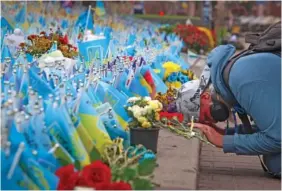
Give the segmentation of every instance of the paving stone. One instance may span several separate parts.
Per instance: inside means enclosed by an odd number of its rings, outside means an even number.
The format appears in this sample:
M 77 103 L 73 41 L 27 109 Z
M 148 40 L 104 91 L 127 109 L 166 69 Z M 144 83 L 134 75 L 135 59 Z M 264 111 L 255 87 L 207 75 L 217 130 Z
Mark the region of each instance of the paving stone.
M 184 190 L 188 190 L 190 189 L 195 190 L 197 186 L 197 177 L 199 162 L 200 145 L 199 140 L 195 139 L 188 140 L 182 137 L 173 134 L 165 129 L 161 129 L 159 136 L 158 151 L 157 155 L 159 167 L 155 171 L 154 182 L 161 185 L 156 189 L 161 190 L 178 190 L 176 189 Z
M 269 177 L 265 176 L 263 169 L 261 167 L 259 160 L 257 156 L 240 156 L 233 154 L 222 154 L 222 149 L 215 148 L 205 144 L 202 144 L 200 156 L 198 182 L 197 189 L 202 190 L 281 190 L 281 180 L 274 179 Z M 213 159 L 209 156 L 213 155 Z

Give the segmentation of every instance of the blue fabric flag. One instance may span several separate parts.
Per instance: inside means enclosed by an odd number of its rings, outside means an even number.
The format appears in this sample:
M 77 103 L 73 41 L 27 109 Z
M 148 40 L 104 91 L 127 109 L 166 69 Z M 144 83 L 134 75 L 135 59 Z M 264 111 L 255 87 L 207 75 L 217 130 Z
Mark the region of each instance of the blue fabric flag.
M 96 1 L 96 5 L 95 12 L 98 16 L 102 16 L 105 15 L 106 12 L 105 11 L 104 2 L 102 1 Z
M 123 106 L 126 105 L 128 97 L 127 97 L 112 86 L 102 81 L 100 81 L 97 86 L 96 90 L 96 94 L 99 99 L 104 103 L 108 101 L 113 108 L 114 112 L 115 111 L 119 118 L 119 122 L 121 123 L 122 127 L 125 127 L 125 124 L 129 121 L 129 117 Z
M 20 97 L 22 101 L 23 106 L 24 105 L 27 105 L 28 103 L 28 89 L 29 85 L 28 74 L 26 71 L 23 75 L 19 91 Z
M 1 58 L 1 63 L 3 64 L 5 60 L 5 58 L 9 57 L 11 60 L 12 66 L 14 63 L 14 58 L 13 58 L 9 49 L 7 45 L 4 45 L 3 49 L 2 47 Z
M 15 30 L 14 29 L 10 23 L 2 16 L 1 17 L 1 29 L 3 30 L 5 28 L 9 31 Z
M 161 78 L 157 75 L 149 65 L 144 65 L 141 69 L 140 71 L 143 76 L 144 76 L 145 73 L 149 71 L 153 79 L 156 89 L 157 92 L 161 92 L 163 94 L 167 92 L 168 88 Z
M 63 18 L 61 26 L 63 29 L 67 29 L 68 27 L 68 22 L 65 18 L 64 20 Z
M 100 39 L 86 42 L 82 42 L 78 44 L 79 52 L 81 56 L 83 56 L 88 66 L 94 59 L 96 59 L 101 61 L 106 57 L 108 53 L 108 49 L 110 40 L 109 38 L 104 38 L 106 39 Z
M 43 28 L 44 27 L 46 26 L 46 19 L 42 16 L 40 16 L 39 21 L 39 22 Z
M 59 179 L 55 174 L 48 170 L 43 167 L 37 162 L 32 154 L 31 150 L 25 149 L 20 159 L 20 165 L 23 169 L 34 182 L 38 185 L 40 189 L 45 190 L 54 190 L 56 189 L 59 182 Z
M 114 140 L 117 138 L 121 138 L 125 141 L 123 143 L 125 150 L 129 145 L 129 132 L 124 130 L 119 123 L 118 120 L 116 113 L 112 110 L 112 108 L 108 102 L 107 102 L 96 108 L 97 111 L 100 116 L 100 118 L 102 121 L 111 139 Z M 104 111 L 108 111 L 111 110 L 110 113 Z
M 49 94 L 55 95 L 54 94 L 54 92 L 48 84 L 43 80 L 34 72 L 32 68 L 28 70 L 29 76 L 29 81 L 30 87 L 31 85 L 33 89 L 38 92 L 38 94 L 42 96 L 44 98 L 42 99 L 47 99 Z
M 46 111 L 45 119 L 46 125 L 49 129 L 49 133 L 56 138 L 61 145 L 66 149 L 71 156 L 83 166 L 89 164 L 89 157 L 81 141 L 81 140 L 76 131 L 71 120 L 71 118 L 65 106 L 61 105 L 61 106 L 54 107 L 50 104 Z M 56 113 L 56 115 L 52 114 Z
M 15 17 L 15 21 L 20 24 L 24 23 L 25 22 L 25 18 L 26 10 L 24 5 Z
M 9 171 L 14 159 L 16 151 L 13 146 L 12 148 L 11 146 L 11 154 L 7 157 L 1 148 L 1 182 L 2 182 L 1 186 L 1 190 L 39 190 L 39 188 L 27 175 L 20 167 L 21 166 L 17 165 L 11 178 L 9 180 L 7 177 Z
M 76 27 L 81 26 L 83 27 L 83 30 L 86 26 L 86 29 L 93 31 L 94 29 L 93 14 L 92 10 L 90 10 L 90 14 L 89 15 L 88 20 L 87 22 L 88 10 L 87 10 L 81 14 L 78 18 L 75 24 Z M 87 23 L 87 27 L 86 25 Z

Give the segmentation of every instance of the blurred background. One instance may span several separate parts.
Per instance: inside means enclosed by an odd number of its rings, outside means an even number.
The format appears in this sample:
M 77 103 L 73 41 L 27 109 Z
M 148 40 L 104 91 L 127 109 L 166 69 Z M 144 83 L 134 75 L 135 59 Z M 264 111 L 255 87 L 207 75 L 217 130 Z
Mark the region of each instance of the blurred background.
M 281 1 L 191 1 L 171 1 L 103 1 L 103 7 L 108 17 L 123 16 L 127 16 L 161 24 L 164 26 L 160 28 L 161 32 L 170 33 L 175 32 L 183 39 L 186 44 L 195 44 L 195 42 L 205 38 L 210 42 L 209 50 L 217 45 L 229 43 L 233 43 L 238 49 L 243 49 L 244 39 L 246 32 L 259 32 L 264 30 L 272 24 L 281 20 Z M 53 20 L 59 20 L 63 18 L 70 20 L 76 19 L 83 10 L 87 10 L 89 5 L 96 8 L 96 1 L 32 1 L 24 2 L 2 1 L 1 5 L 2 16 L 8 20 L 14 20 L 13 17 L 16 16 L 17 9 L 20 10 L 27 2 L 27 19 L 37 12 L 37 14 L 42 15 L 47 18 L 52 18 L 49 24 L 54 25 Z M 203 32 L 207 35 L 200 36 L 196 41 L 194 37 Z M 98 17 L 94 17 L 94 22 L 98 24 Z M 9 4 L 14 4 L 14 6 L 9 6 Z M 57 7 L 55 11 L 53 7 Z M 189 34 L 193 31 L 193 35 Z

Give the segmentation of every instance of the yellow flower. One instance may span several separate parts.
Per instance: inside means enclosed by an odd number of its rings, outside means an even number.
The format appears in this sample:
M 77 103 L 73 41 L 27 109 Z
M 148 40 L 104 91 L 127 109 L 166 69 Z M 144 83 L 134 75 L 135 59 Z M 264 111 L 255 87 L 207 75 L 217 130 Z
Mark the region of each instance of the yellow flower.
M 145 128 L 150 128 L 151 127 L 151 123 L 147 121 L 146 121 L 142 123 L 142 127 Z
M 160 115 L 157 111 L 155 114 L 155 120 L 159 121 L 160 119 Z
M 153 112 L 151 111 L 155 110 L 149 105 L 148 105 L 144 107 L 144 109 L 148 115 L 149 114 Z
M 167 78 L 171 73 L 175 72 L 179 72 L 181 70 L 181 66 L 175 63 L 171 62 L 165 62 L 162 66 L 165 70 L 164 78 Z
M 181 82 L 175 81 L 177 82 L 172 82 L 171 85 L 171 87 L 178 89 L 180 89 L 182 85 Z
M 150 106 L 153 110 L 157 110 L 159 107 L 158 103 L 154 101 L 156 101 L 157 100 L 153 100 L 149 102 L 149 108 Z
M 140 122 L 142 124 L 148 120 L 144 117 L 139 117 L 137 118 L 138 122 Z
M 149 105 L 153 110 L 158 112 L 162 110 L 162 108 L 163 108 L 161 103 L 157 100 L 153 100 L 149 102 Z
M 160 111 L 163 109 L 163 106 L 161 102 L 157 100 L 156 100 L 158 104 Z

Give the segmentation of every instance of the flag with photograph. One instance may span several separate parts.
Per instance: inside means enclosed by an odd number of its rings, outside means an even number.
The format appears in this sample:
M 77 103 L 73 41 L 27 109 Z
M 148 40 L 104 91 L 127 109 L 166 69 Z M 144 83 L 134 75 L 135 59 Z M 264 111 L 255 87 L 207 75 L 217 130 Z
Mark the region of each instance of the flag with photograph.
M 88 66 L 95 60 L 101 61 L 101 62 L 107 57 L 109 44 L 110 40 L 109 38 L 103 38 L 105 39 L 100 39 L 84 42 L 82 42 L 78 43 L 79 52 L 80 56 L 82 56 Z

